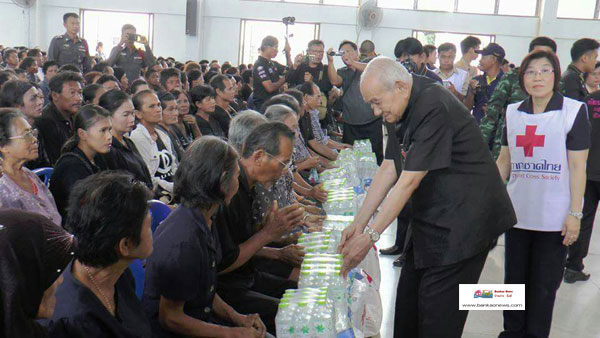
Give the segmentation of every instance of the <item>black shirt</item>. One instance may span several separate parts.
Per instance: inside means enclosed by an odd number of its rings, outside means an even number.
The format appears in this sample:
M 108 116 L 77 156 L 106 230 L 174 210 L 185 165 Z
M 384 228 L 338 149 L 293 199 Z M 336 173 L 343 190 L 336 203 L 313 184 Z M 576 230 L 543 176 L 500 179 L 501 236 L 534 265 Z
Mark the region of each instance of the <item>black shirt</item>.
M 197 115 L 195 115 L 198 127 L 200 131 L 203 136 L 211 135 L 223 138 L 227 137 L 222 129 L 219 124 L 212 115 L 209 115 L 209 120 L 207 121 L 201 117 Z
M 587 176 L 589 180 L 596 181 L 600 181 L 600 91 L 597 91 L 588 96 L 585 101 L 587 103 L 589 118 L 591 125 L 591 145 L 589 150 L 587 166 Z
M 482 138 L 478 127 L 465 106 L 448 91 L 434 81 L 414 75 L 411 96 L 401 123 L 406 124 L 406 130 L 398 150 L 402 152 L 404 171 L 429 171 L 411 197 L 412 209 L 412 241 L 416 268 L 422 268 L 452 264 L 474 256 L 490 248 L 491 242 L 516 223 L 516 217 L 510 200 L 496 166 Z
M 563 74 L 560 83 L 561 93 L 565 96 L 583 102 L 589 94 L 585 82 L 584 73 L 572 64 L 570 64 L 567 69 Z
M 109 153 L 101 156 L 105 159 L 108 169 L 113 170 L 122 170 L 131 173 L 139 181 L 145 184 L 149 189 L 153 189 L 153 183 L 150 174 L 146 165 L 133 142 L 128 137 L 122 137 L 126 145 L 124 145 L 115 138 L 113 136 L 111 149 Z
M 151 321 L 155 337 L 176 337 L 176 334 L 168 333 L 160 327 L 158 320 L 160 296 L 175 301 L 185 301 L 184 311 L 187 315 L 203 321 L 211 321 L 213 311 L 212 306 L 216 290 L 217 276 L 217 267 L 221 259 L 221 251 L 215 222 L 210 229 L 198 208 L 191 209 L 180 205 L 159 225 L 154 234 L 154 251 L 147 261 L 144 293 L 142 299 L 144 310 Z
M 309 112 L 305 112 L 303 116 L 299 119 L 299 128 L 303 138 L 305 142 L 315 139 L 314 132 L 313 134 L 312 124 Z
M 579 110 L 573 125 L 567 136 L 566 143 L 566 147 L 568 150 L 577 151 L 588 149 L 590 148 L 590 125 L 588 119 L 588 112 L 587 107 L 584 103 Z M 544 113 L 552 111 L 562 110 L 563 107 L 564 97 L 561 93 L 555 92 L 546 107 Z M 530 96 L 520 104 L 518 110 L 530 114 L 534 114 L 533 103 Z M 503 133 L 501 142 L 502 146 L 508 146 L 507 127 L 506 124 L 503 129 Z
M 252 72 L 253 82 L 253 107 L 259 110 L 263 103 L 273 96 L 278 95 L 278 91 L 268 93 L 262 83 L 269 80 L 273 83 L 278 82 L 283 71 L 283 66 L 273 61 L 270 61 L 260 55 L 254 64 Z
M 70 119 L 66 119 L 58 110 L 52 101 L 48 106 L 45 107 L 40 117 L 35 120 L 35 126 L 39 132 L 39 138 L 42 139 L 46 153 L 51 164 L 54 165 L 60 156 L 63 145 L 73 134 L 73 123 Z
M 152 333 L 149 321 L 144 314 L 141 304 L 135 294 L 135 282 L 130 270 L 126 269 L 115 285 L 116 317 L 111 315 L 98 297 L 72 275 L 72 263 L 70 263 L 63 273 L 64 281 L 59 287 L 56 294 L 57 301 L 53 316 L 47 321 L 50 337 L 90 338 L 97 337 L 132 338 L 137 337 L 141 338 L 151 337 Z
M 177 161 L 181 161 L 182 158 L 185 150 L 180 140 L 177 136 L 173 130 L 173 128 L 177 128 L 174 126 L 169 127 L 171 128 L 166 128 L 161 125 L 158 125 L 157 128 L 164 132 L 166 134 L 167 134 L 170 140 L 174 150 Z
M 254 195 L 248 183 L 245 171 L 240 163 L 239 188 L 237 194 L 233 197 L 229 205 L 221 207 L 217 213 L 215 223 L 218 229 L 223 258 L 218 270 L 224 270 L 235 262 L 239 255 L 239 245 L 250 239 L 255 233 L 252 214 L 253 209 Z M 249 288 L 253 286 L 254 282 L 255 267 L 251 258 L 248 262 L 231 272 L 219 276 L 218 288 Z
M 320 63 L 314 68 L 309 66 L 308 62 L 304 62 L 300 64 L 296 70 L 290 70 L 287 77 L 287 81 L 291 86 L 295 86 L 300 85 L 304 83 L 304 74 L 307 72 L 312 75 L 313 81 L 320 89 L 323 92 L 327 95 L 333 87 L 327 75 L 328 65 L 324 65 Z
M 210 115 L 219 123 L 220 129 L 225 133 L 223 134 L 228 135 L 229 128 L 231 120 L 231 116 L 230 113 L 221 107 L 217 105 L 215 105 L 215 109 L 213 114 Z
M 80 149 L 77 146 L 73 151 L 63 154 L 57 162 L 53 172 L 49 187 L 57 205 L 57 208 L 63 219 L 63 223 L 65 222 L 67 215 L 66 209 L 68 205 L 68 201 L 69 195 L 73 187 L 76 182 L 108 168 L 102 157 L 98 156 L 94 159 L 95 164 L 91 163 Z

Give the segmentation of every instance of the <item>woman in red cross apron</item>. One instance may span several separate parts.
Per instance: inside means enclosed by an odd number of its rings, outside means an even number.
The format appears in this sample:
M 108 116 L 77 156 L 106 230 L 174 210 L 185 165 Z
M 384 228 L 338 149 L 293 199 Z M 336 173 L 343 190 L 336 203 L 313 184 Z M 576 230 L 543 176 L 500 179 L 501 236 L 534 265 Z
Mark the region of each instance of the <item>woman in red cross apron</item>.
M 505 234 L 505 284 L 525 284 L 525 311 L 504 311 L 504 330 L 499 337 L 549 337 L 555 297 L 562 280 L 568 246 L 575 242 L 579 233 L 586 179 L 586 163 L 590 141 L 590 125 L 588 121 L 586 105 L 561 95 L 558 90 L 561 71 L 558 60 L 551 51 L 537 51 L 530 54 L 523 60 L 519 73 L 519 81 L 522 88 L 529 96 L 526 100 L 508 106 L 501 151 L 497 164 L 502 177 L 508 181 L 507 188 L 519 222 Z

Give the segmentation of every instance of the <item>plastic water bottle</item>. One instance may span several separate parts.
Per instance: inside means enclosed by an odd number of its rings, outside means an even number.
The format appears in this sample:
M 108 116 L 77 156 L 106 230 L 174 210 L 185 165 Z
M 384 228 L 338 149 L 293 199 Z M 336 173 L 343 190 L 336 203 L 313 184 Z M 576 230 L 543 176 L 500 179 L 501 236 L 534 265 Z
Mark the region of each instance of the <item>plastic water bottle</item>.
M 276 331 L 277 337 L 284 338 L 294 338 L 295 329 L 293 325 L 293 320 L 292 313 L 293 309 L 287 301 L 282 300 L 279 305 L 278 311 L 275 319 Z
M 327 338 L 334 337 L 333 318 L 333 310 L 332 305 L 328 304 L 326 300 L 318 300 L 315 305 L 313 309 L 312 320 L 312 337 L 317 338 Z
M 311 330 L 311 314 L 312 310 L 308 302 L 301 301 L 296 305 L 298 305 L 295 318 L 296 325 L 295 326 L 295 331 L 296 337 L 310 337 Z

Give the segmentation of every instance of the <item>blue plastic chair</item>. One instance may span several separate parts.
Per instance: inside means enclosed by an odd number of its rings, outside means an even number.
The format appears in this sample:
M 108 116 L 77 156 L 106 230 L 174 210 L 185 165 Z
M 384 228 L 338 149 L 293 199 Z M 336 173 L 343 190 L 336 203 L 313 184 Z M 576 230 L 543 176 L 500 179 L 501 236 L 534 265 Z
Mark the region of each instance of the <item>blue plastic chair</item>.
M 53 172 L 53 168 L 51 167 L 42 167 L 44 168 L 39 168 L 32 171 L 43 181 L 44 185 L 49 186 L 49 183 Z
M 151 200 L 147 203 L 149 203 L 149 207 L 152 217 L 152 221 L 151 228 L 153 233 L 161 222 L 171 213 L 171 208 L 166 204 L 158 200 Z
M 136 285 L 135 290 L 136 296 L 141 300 L 144 288 L 145 270 L 143 261 L 139 259 L 135 259 L 130 265 L 130 269 L 132 273 Z

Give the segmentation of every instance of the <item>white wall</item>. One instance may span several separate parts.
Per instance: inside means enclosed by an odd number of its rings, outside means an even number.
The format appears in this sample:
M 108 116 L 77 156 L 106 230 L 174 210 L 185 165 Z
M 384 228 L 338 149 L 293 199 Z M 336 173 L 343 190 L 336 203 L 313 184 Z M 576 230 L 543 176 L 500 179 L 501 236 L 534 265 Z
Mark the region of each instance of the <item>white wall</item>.
M 0 19 L 4 24 L 0 44 L 38 46 L 46 49 L 52 36 L 63 33 L 62 16 L 67 11 L 79 12 L 80 8 L 154 13 L 154 49 L 156 55 L 173 56 L 180 60 L 208 58 L 238 62 L 241 19 L 258 19 L 279 20 L 285 16 L 295 16 L 298 22 L 321 23 L 320 36 L 327 46 L 337 46 L 342 39 L 356 40 L 356 7 L 331 6 L 239 0 L 199 0 L 198 27 L 198 36 L 185 36 L 185 0 L 162 1 L 156 0 L 104 0 L 100 1 L 82 0 L 39 0 L 39 14 L 34 8 L 24 10 L 12 4 L 11 0 L 0 0 Z M 572 20 L 556 19 L 558 0 L 542 0 L 541 18 L 466 14 L 384 9 L 384 17 L 380 27 L 372 31 L 363 31 L 359 40 L 370 39 L 375 42 L 378 52 L 393 57 L 393 48 L 398 40 L 412 35 L 412 30 L 444 31 L 462 33 L 494 34 L 496 41 L 506 49 L 508 60 L 518 63 L 526 53 L 529 41 L 535 36 L 546 35 L 555 39 L 559 45 L 559 56 L 564 69 L 570 60 L 569 49 L 575 40 L 582 37 L 595 37 L 594 33 L 600 31 L 600 20 Z

